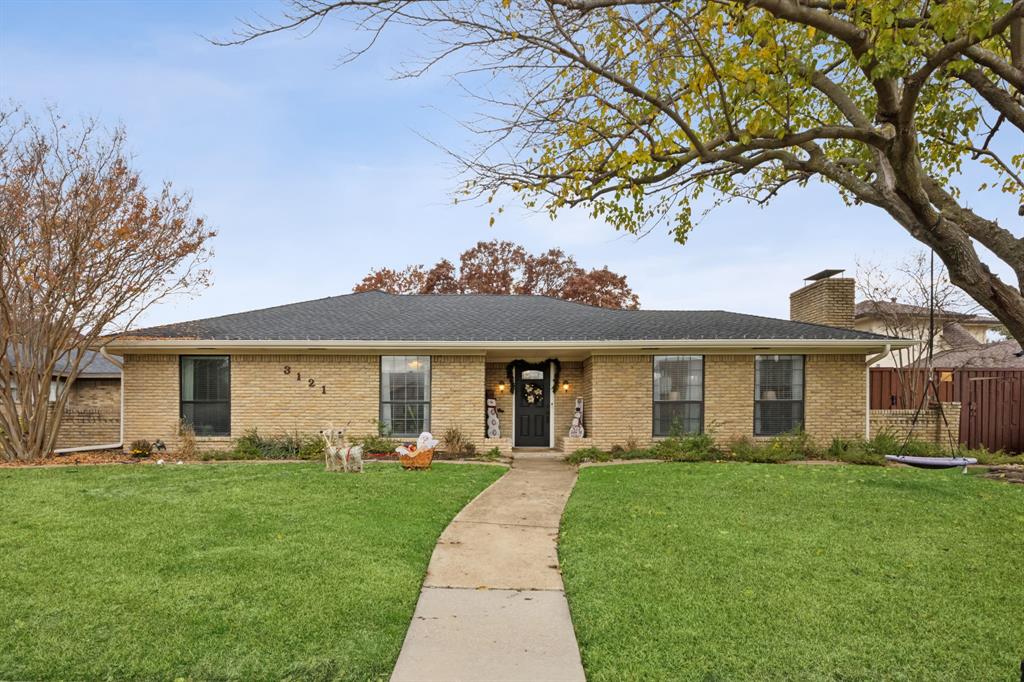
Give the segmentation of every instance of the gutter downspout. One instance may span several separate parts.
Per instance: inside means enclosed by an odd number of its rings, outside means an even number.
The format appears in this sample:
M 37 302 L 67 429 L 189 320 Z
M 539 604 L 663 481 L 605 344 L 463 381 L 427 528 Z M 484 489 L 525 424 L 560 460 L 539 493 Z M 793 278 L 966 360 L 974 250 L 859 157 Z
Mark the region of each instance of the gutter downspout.
M 66 454 L 78 452 L 121 449 L 123 448 L 124 434 L 124 389 L 123 362 L 117 360 L 110 356 L 104 346 L 99 349 L 100 355 L 122 370 L 121 377 L 119 381 L 119 400 L 120 404 L 119 425 L 119 441 L 115 443 L 56 449 L 52 452 L 56 454 Z
M 886 343 L 883 351 L 869 358 L 865 361 L 866 365 L 865 370 L 866 374 L 865 415 L 865 427 L 864 436 L 865 440 L 870 440 L 871 436 L 870 431 L 870 369 L 873 364 L 891 353 L 891 343 Z

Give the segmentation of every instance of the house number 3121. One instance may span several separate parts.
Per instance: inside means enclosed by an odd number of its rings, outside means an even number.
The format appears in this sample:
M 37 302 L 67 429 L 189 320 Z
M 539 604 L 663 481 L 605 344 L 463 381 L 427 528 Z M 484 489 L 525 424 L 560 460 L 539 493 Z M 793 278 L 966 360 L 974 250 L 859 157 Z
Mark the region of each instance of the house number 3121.
M 315 378 L 307 378 L 307 387 L 314 388 L 317 386 Z M 292 372 L 292 367 L 288 365 L 283 366 L 283 373 L 289 376 Z M 321 394 L 326 394 L 326 384 L 320 384 Z M 297 381 L 302 381 L 301 372 L 296 372 L 295 375 Z

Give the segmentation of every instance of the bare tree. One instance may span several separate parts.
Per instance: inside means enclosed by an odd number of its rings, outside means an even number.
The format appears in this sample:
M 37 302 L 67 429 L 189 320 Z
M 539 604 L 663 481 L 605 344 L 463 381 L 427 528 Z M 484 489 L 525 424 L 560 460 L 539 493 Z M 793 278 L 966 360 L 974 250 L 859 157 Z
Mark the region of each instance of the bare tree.
M 920 346 L 893 350 L 891 354 L 900 384 L 901 404 L 908 406 L 917 406 L 923 398 L 928 376 L 932 371 L 931 350 L 942 335 L 944 324 L 961 320 L 977 311 L 979 307 L 964 291 L 951 282 L 945 267 L 940 262 L 936 263 L 933 271 L 929 252 L 917 251 L 890 269 L 871 262 L 858 262 L 856 279 L 858 292 L 863 301 L 862 305 L 877 319 L 885 335 L 926 341 Z
M 581 204 L 616 228 L 639 233 L 666 220 L 681 243 L 693 225 L 698 202 L 708 192 L 719 202 L 738 198 L 766 205 L 784 188 L 818 181 L 834 188 L 847 203 L 879 206 L 905 231 L 937 253 L 955 283 L 1005 324 L 1015 338 L 1024 342 L 1024 242 L 1016 229 L 978 211 L 963 198 L 963 187 L 996 193 L 1024 215 L 1024 0 L 916 2 L 899 0 L 464 0 L 290 0 L 280 20 L 246 23 L 227 44 L 239 44 L 285 30 L 311 31 L 333 15 L 369 31 L 368 41 L 344 56 L 357 57 L 394 23 L 409 24 L 432 38 L 438 49 L 405 75 L 417 75 L 443 59 L 457 55 L 455 71 L 482 101 L 482 117 L 466 123 L 482 140 L 480 148 L 460 154 L 471 176 L 466 191 L 486 198 L 506 188 L 550 212 Z M 990 263 L 1007 265 L 1013 276 L 1005 280 Z
M 125 329 L 141 312 L 165 297 L 207 285 L 209 272 L 202 267 L 209 256 L 208 240 L 214 236 L 201 219 L 192 216 L 190 195 L 173 192 L 170 184 L 150 193 L 126 155 L 124 129 L 104 132 L 94 120 L 70 127 L 54 109 L 44 120 L 36 120 L 13 107 L 0 111 L 0 448 L 5 458 L 32 459 L 53 451 L 69 390 L 80 372 L 87 349 L 101 344 L 103 335 Z M 63 380 L 52 405 L 49 400 L 51 379 L 59 371 Z

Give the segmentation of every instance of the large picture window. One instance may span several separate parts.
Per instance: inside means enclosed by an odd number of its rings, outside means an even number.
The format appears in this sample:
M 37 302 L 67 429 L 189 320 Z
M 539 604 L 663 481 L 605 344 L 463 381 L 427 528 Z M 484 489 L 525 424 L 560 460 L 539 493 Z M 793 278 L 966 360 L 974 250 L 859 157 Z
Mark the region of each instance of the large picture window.
M 804 356 L 757 356 L 755 367 L 755 407 L 754 430 L 756 436 L 774 436 L 803 428 L 804 406 Z
M 430 386 L 431 368 L 429 356 L 381 356 L 381 369 L 380 421 L 390 435 L 405 437 L 418 436 L 421 432 L 429 430 L 430 416 Z
M 671 435 L 675 432 L 692 433 L 701 433 L 703 424 L 703 356 L 654 356 L 653 377 L 654 394 L 653 399 L 653 431 L 655 436 Z
M 180 356 L 180 382 L 181 418 L 191 425 L 197 436 L 230 436 L 230 358 L 226 356 Z

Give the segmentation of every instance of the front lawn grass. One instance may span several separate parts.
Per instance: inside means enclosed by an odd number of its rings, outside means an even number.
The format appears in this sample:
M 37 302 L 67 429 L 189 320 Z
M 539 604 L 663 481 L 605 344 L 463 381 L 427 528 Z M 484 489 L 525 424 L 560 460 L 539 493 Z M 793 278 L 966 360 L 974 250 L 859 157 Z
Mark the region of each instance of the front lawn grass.
M 385 679 L 390 673 L 404 638 L 435 541 L 456 511 L 504 472 L 495 466 L 439 465 L 426 472 L 404 472 L 396 465 L 370 464 L 363 475 L 324 473 L 322 464 L 115 466 L 0 471 L 0 679 Z
M 642 464 L 583 469 L 562 521 L 560 554 L 572 615 L 589 680 L 1019 680 L 1024 645 L 1024 488 L 960 473 L 842 466 L 726 464 Z

